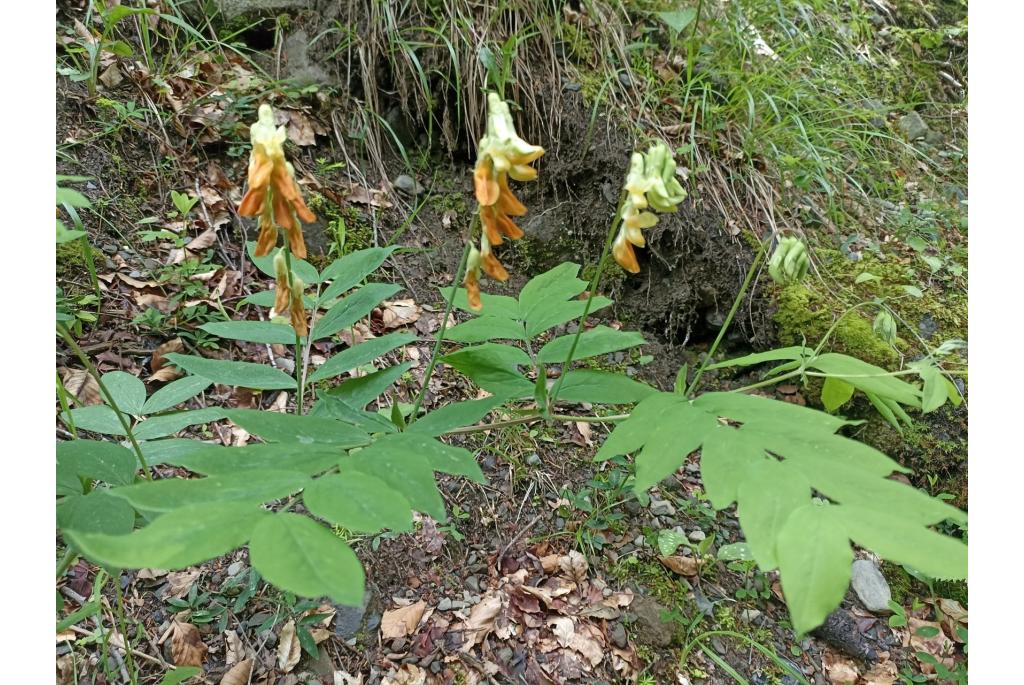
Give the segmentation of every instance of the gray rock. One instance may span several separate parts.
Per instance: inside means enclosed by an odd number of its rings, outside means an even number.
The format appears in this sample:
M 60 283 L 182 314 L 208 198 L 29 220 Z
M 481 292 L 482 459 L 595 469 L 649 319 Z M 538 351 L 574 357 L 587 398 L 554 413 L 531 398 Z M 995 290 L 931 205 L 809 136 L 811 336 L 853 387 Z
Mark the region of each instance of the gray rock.
M 673 516 L 676 512 L 675 507 L 667 500 L 656 499 L 652 497 L 650 508 L 651 513 L 657 516 Z
M 453 606 L 453 601 L 449 598 L 446 597 L 441 599 L 438 603 L 437 608 L 438 611 L 448 611 L 452 610 Z
M 609 636 L 613 644 L 620 649 L 626 649 L 628 642 L 626 631 L 623 625 L 618 622 L 614 622 L 609 632 Z
M 238 575 L 245 567 L 244 563 L 240 561 L 236 561 L 229 566 L 227 570 L 227 574 L 232 577 Z
M 702 531 L 698 529 L 691 532 L 688 535 L 689 540 L 693 542 L 698 542 L 702 541 L 706 539 L 706 534 Z
M 932 338 L 939 328 L 939 324 L 929 313 L 925 313 L 922 317 L 918 324 L 919 332 L 925 340 Z
M 310 43 L 309 37 L 305 30 L 299 29 L 286 37 L 282 46 L 287 77 L 300 86 L 322 83 L 329 83 L 331 79 L 326 71 L 315 60 L 311 60 L 308 54 Z
M 934 146 L 941 146 L 945 141 L 945 136 L 940 132 L 929 129 L 925 134 L 924 140 L 927 143 Z
M 479 593 L 481 591 L 480 580 L 479 576 L 473 575 L 467 578 L 465 582 L 466 587 L 471 590 L 475 593 Z
M 641 643 L 660 648 L 668 647 L 672 643 L 673 633 L 673 625 L 662 621 L 662 615 L 669 610 L 653 599 L 645 596 L 640 596 L 635 599 L 630 607 L 630 613 L 635 617 L 636 637 Z
M 215 0 L 216 5 L 225 21 L 230 21 L 238 17 L 249 14 L 270 13 L 277 13 L 291 10 L 312 9 L 315 4 L 314 0 Z
M 884 128 L 886 123 L 886 117 L 888 113 L 888 109 L 885 104 L 876 99 L 868 98 L 863 101 L 862 105 L 864 109 L 871 112 L 872 116 L 869 120 L 869 124 L 876 128 Z
M 357 607 L 335 604 L 336 613 L 335 626 L 335 635 L 342 640 L 352 637 L 362 629 L 368 608 L 374 599 L 373 593 L 368 589 L 364 595 L 362 605 Z M 369 629 L 369 620 L 366 625 Z
M 394 179 L 393 186 L 400 192 L 411 197 L 415 197 L 424 192 L 424 188 L 416 179 L 407 174 L 403 174 Z
M 537 453 L 532 453 L 526 457 L 526 464 L 529 466 L 537 466 L 541 464 L 541 459 Z
M 762 616 L 762 612 L 756 609 L 748 609 L 744 609 L 740 612 L 739 617 L 741 621 L 748 624 L 752 623 Z
M 907 140 L 912 141 L 922 138 L 926 135 L 929 130 L 928 126 L 916 111 L 913 111 L 901 117 L 898 122 L 898 126 L 901 132 Z
M 851 584 L 858 598 L 867 609 L 874 613 L 892 613 L 887 604 L 891 601 L 891 590 L 886 580 L 875 563 L 869 560 L 857 560 L 853 562 Z

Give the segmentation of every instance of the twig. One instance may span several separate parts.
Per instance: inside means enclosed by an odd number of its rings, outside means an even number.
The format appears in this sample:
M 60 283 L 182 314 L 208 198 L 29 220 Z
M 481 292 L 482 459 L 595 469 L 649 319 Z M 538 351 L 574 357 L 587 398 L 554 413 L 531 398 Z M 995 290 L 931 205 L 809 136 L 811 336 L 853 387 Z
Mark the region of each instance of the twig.
M 148 654 L 135 649 L 136 648 L 130 648 L 133 655 L 156 664 L 166 669 L 168 668 L 172 668 L 172 665 L 168 663 L 161 658 L 155 658 Z M 73 624 L 69 629 L 77 633 L 84 635 L 92 635 L 93 632 Z M 124 648 L 123 644 L 119 644 L 115 643 L 114 646 L 123 650 Z
M 500 562 L 512 546 L 514 544 L 539 521 L 543 514 L 538 514 L 510 540 L 497 557 L 495 561 L 496 567 L 500 569 Z

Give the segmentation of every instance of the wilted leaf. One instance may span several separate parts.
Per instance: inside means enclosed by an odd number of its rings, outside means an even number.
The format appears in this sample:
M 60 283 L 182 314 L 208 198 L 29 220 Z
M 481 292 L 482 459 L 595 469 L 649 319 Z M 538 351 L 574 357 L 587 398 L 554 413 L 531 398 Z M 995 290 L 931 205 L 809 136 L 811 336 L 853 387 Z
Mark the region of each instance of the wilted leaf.
M 279 642 L 277 650 L 277 663 L 280 670 L 285 673 L 289 673 L 297 664 L 301 656 L 301 648 L 296 629 L 295 620 L 289 620 L 282 628 L 279 635 Z
M 398 671 L 394 677 L 386 677 L 381 681 L 381 685 L 425 685 L 427 672 L 415 664 L 404 664 Z
M 886 660 L 875 664 L 872 668 L 862 675 L 862 685 L 894 685 L 897 679 L 897 668 L 895 664 L 890 661 Z
M 189 666 L 202 667 L 208 650 L 207 646 L 203 642 L 198 629 L 195 625 L 188 623 L 183 623 L 175 619 L 172 624 L 171 633 L 171 653 L 172 659 L 177 666 Z
M 183 351 L 184 345 L 181 338 L 176 337 L 162 344 L 153 351 L 150 365 L 151 371 L 155 373 L 164 368 L 167 363 L 165 355 L 169 353 L 174 353 Z
M 116 88 L 123 80 L 123 76 L 118 68 L 116 64 L 111 64 L 98 78 L 106 88 L 111 89 Z
M 826 650 L 822 659 L 822 663 L 830 682 L 834 685 L 852 685 L 857 682 L 859 675 L 856 665 L 850 660 L 845 658 L 830 650 Z
M 207 249 L 213 245 L 217 239 L 216 231 L 213 229 L 207 229 L 193 239 L 186 245 L 186 249 L 192 252 L 196 252 Z M 213 273 L 211 271 L 211 278 Z
M 490 592 L 482 598 L 480 602 L 472 607 L 468 618 L 463 625 L 466 632 L 467 642 L 462 646 L 462 651 L 467 652 L 476 644 L 484 639 L 488 633 L 493 630 L 496 617 L 500 613 L 502 605 L 502 598 L 498 593 Z
M 381 621 L 382 639 L 392 639 L 412 635 L 416 630 L 426 608 L 426 603 L 421 600 L 411 605 L 384 612 Z
M 697 558 L 677 555 L 659 557 L 662 564 L 672 571 L 678 574 L 691 577 L 698 575 L 699 563 Z
M 931 656 L 951 670 L 955 665 L 952 657 L 955 647 L 954 643 L 943 632 L 939 623 L 917 619 L 912 617 L 908 617 L 909 645 L 915 653 L 922 652 Z M 931 674 L 935 672 L 935 666 L 918 657 L 923 674 Z
M 253 659 L 245 659 L 237 664 L 224 674 L 219 685 L 248 685 L 253 667 Z
M 83 405 L 98 405 L 103 403 L 98 384 L 94 377 L 90 375 L 88 371 L 76 369 L 66 369 L 63 374 L 62 379 L 65 389 Z
M 406 299 L 390 302 L 385 301 L 381 304 L 382 322 L 385 329 L 392 329 L 411 324 L 418 320 L 421 314 L 421 308 L 411 299 Z
M 202 572 L 197 568 L 195 569 L 178 572 L 172 572 L 167 575 L 168 587 L 163 599 L 180 598 L 187 594 Z
M 230 666 L 242 663 L 245 659 L 245 647 L 238 633 L 234 630 L 229 630 L 224 632 L 224 640 L 226 649 L 225 658 L 225 665 Z
M 571 550 L 567 556 L 561 558 L 559 562 L 562 573 L 578 584 L 582 583 L 587 579 L 588 564 L 585 556 L 575 550 Z

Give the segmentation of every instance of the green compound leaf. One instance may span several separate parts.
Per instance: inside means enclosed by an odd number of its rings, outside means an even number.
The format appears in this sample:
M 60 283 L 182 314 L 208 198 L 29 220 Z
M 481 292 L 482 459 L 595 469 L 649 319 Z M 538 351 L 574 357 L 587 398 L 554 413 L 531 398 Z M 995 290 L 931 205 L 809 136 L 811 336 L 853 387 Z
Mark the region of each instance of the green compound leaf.
M 904 563 L 936 578 L 966 577 L 966 545 L 928 527 L 946 520 L 966 524 L 965 513 L 916 489 L 889 478 L 890 474 L 908 471 L 874 448 L 834 433 L 851 421 L 789 403 L 735 393 L 708 393 L 691 402 L 674 393 L 657 393 L 640 402 L 628 420 L 618 424 L 597 454 L 596 460 L 636 453 L 635 489 L 640 493 L 675 471 L 693 450 L 700 448 L 702 477 L 708 497 L 717 510 L 737 502 L 740 522 L 753 556 L 763 571 L 779 567 L 796 630 L 806 632 L 821 623 L 842 598 L 849 580 L 850 540 L 898 563 Z M 833 502 L 826 506 L 813 505 L 812 492 Z
M 332 523 L 357 532 L 374 533 L 383 529 L 405 532 L 412 529 L 412 513 L 410 505 L 406 498 L 378 478 L 355 471 L 347 471 L 346 473 L 321 477 L 304 491 L 303 499 L 310 512 Z
M 396 348 L 416 340 L 416 336 L 406 333 L 393 333 L 378 338 L 374 338 L 335 354 L 309 376 L 309 381 L 316 381 L 337 376 L 363 365 L 371 362 Z
M 340 385 L 327 391 L 326 395 L 339 400 L 354 408 L 363 409 L 370 402 L 376 399 L 389 387 L 411 368 L 413 362 L 406 362 L 357 378 L 348 378 Z
M 102 376 L 103 385 L 112 396 L 119 409 L 124 413 L 137 416 L 141 414 L 143 405 L 146 399 L 146 391 L 144 383 L 136 377 L 123 371 L 111 371 Z
M 207 379 L 215 383 L 265 390 L 274 389 L 285 389 L 294 390 L 296 386 L 295 379 L 275 368 L 265 365 L 249 362 L 218 360 L 177 353 L 172 353 L 165 355 L 168 361 L 190 373 Z
M 833 413 L 851 399 L 855 389 L 853 385 L 844 380 L 833 377 L 826 378 L 822 388 L 821 399 L 826 411 Z
M 211 385 L 212 381 L 196 376 L 188 376 L 176 380 L 166 385 L 151 395 L 143 405 L 141 413 L 145 415 L 154 414 L 174 407 L 196 396 Z
M 225 412 L 229 419 L 249 432 L 260 437 L 269 442 L 296 443 L 307 445 L 333 445 L 346 448 L 361 446 L 369 443 L 369 436 L 363 431 L 347 423 L 328 418 L 298 415 L 248 409 L 238 409 Z
M 302 472 L 280 469 L 249 470 L 228 474 L 216 474 L 202 479 L 170 479 L 143 482 L 110 490 L 111 494 L 125 499 L 140 511 L 153 512 L 167 512 L 184 507 L 214 501 L 228 502 L 233 501 L 258 504 L 290 495 L 309 484 L 310 478 Z
M 446 330 L 445 339 L 463 343 L 476 343 L 502 339 L 507 339 L 524 341 L 527 339 L 524 326 L 521 322 L 511 319 L 486 313 L 484 315 L 471 319 Z M 484 312 L 488 312 L 485 307 Z
M 336 304 L 320 319 L 316 322 L 313 332 L 313 340 L 321 340 L 347 328 L 366 316 L 385 299 L 393 295 L 401 289 L 398 285 L 386 283 L 372 283 L 361 287 L 352 294 L 342 299 Z
M 638 402 L 657 392 L 655 388 L 620 374 L 607 371 L 586 369 L 575 369 L 567 373 L 558 395 L 559 401 L 586 402 L 597 404 L 629 404 Z
M 503 402 L 502 398 L 494 396 L 478 400 L 469 400 L 445 405 L 414 421 L 406 430 L 410 433 L 420 433 L 432 436 L 437 436 L 452 430 L 474 424 Z
M 849 585 L 853 555 L 846 530 L 834 514 L 833 507 L 826 505 L 808 504 L 795 510 L 789 517 L 778 535 L 777 548 L 781 583 L 795 632 L 801 635 L 817 627 L 842 601 Z
M 255 266 L 266 275 L 274 278 L 276 274 L 273 260 L 281 248 L 274 248 L 270 254 L 260 257 L 254 256 L 256 241 L 247 241 L 246 246 L 247 254 Z M 312 285 L 320 282 L 320 276 L 316 269 L 308 262 L 291 255 L 291 263 L 293 271 L 304 283 Z
M 190 426 L 218 421 L 225 417 L 225 411 L 218 408 L 208 408 L 176 412 L 149 417 L 134 428 L 134 436 L 140 440 L 149 440 L 174 434 Z
M 250 543 L 250 557 L 253 565 L 264 578 L 278 587 L 303 597 L 316 598 L 327 596 L 339 604 L 358 607 L 364 599 L 365 577 L 360 561 L 350 547 L 326 528 L 303 516 L 288 511 L 263 518 L 253 531 Z
M 359 283 L 375 270 L 396 250 L 398 246 L 378 247 L 365 249 L 353 252 L 335 261 L 324 270 L 320 280 L 326 282 L 331 280 L 331 285 L 327 287 L 321 295 L 321 301 L 326 302 L 341 295 Z
M 412 508 L 440 521 L 447 520 L 445 508 L 434 479 L 434 471 L 466 476 L 478 482 L 486 482 L 470 451 L 447 445 L 421 434 L 406 433 L 385 435 L 368 447 L 350 454 L 349 458 L 341 461 L 342 474 L 353 470 L 374 476 L 405 496 Z
M 268 344 L 294 344 L 296 340 L 296 332 L 289 324 L 266 321 L 219 321 L 217 322 L 209 322 L 198 327 L 206 332 L 222 338 Z
M 482 314 L 486 316 L 493 316 L 508 319 L 519 319 L 519 305 L 516 299 L 508 296 L 496 295 L 481 293 Z M 455 288 L 453 306 L 474 316 L 479 314 L 469 306 L 465 288 Z M 452 288 L 439 288 L 446 302 L 452 295 Z
M 531 367 L 531 360 L 525 352 L 515 347 L 494 343 L 485 343 L 480 345 L 462 349 L 442 357 L 438 360 L 451 366 L 470 378 L 479 386 L 497 396 L 506 397 L 523 397 L 532 395 L 534 384 L 518 371 L 518 367 Z
M 634 332 L 625 332 L 600 325 L 581 333 L 572 361 L 602 355 L 645 344 L 645 340 L 641 334 Z M 576 334 L 571 334 L 556 338 L 543 346 L 537 354 L 538 361 L 545 363 L 564 363 Z
M 58 474 L 67 473 L 73 477 L 104 481 L 112 485 L 124 485 L 133 483 L 138 462 L 135 453 L 115 443 L 82 439 L 58 443 L 56 449 Z
M 102 565 L 119 568 L 152 568 L 179 569 L 217 557 L 245 543 L 257 522 L 268 514 L 255 505 L 236 502 L 213 502 L 184 507 L 159 517 L 152 523 L 127 535 L 111 535 L 70 530 L 65 533 L 74 545 L 88 558 Z
M 285 469 L 312 476 L 334 467 L 345 453 L 339 446 L 325 445 L 312 446 L 300 443 L 271 443 L 249 445 L 238 447 L 202 446 L 206 448 L 182 454 L 167 461 L 204 475 L 229 474 L 245 470 Z
M 115 411 L 107 405 L 93 405 L 70 410 L 70 418 L 78 430 L 82 430 L 109 435 L 124 436 L 126 433 Z M 69 424 L 68 412 L 61 412 L 61 418 L 65 423 Z M 126 417 L 130 424 L 130 418 Z
M 130 534 L 135 524 L 135 510 L 123 499 L 111 496 L 108 490 L 96 489 L 85 495 L 72 495 L 57 502 L 57 524 L 63 531 L 72 530 L 89 533 L 104 533 L 114 535 Z

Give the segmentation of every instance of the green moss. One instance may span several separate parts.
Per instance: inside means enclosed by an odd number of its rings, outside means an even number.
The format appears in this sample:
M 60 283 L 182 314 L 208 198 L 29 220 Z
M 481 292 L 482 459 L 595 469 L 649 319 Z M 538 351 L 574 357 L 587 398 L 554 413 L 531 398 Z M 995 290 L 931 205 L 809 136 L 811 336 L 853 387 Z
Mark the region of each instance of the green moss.
M 325 256 L 310 256 L 309 260 L 317 269 L 322 269 L 335 259 L 355 251 L 373 246 L 373 229 L 361 212 L 353 207 L 339 207 L 319 193 L 310 193 L 308 200 L 309 207 L 324 223 L 325 238 L 329 243 L 325 250 Z
M 837 312 L 825 297 L 800 284 L 793 284 L 783 288 L 779 294 L 778 307 L 774 320 L 779 327 L 778 338 L 783 345 L 797 345 L 805 343 L 812 346 L 822 339 L 841 311 Z M 831 338 L 831 349 L 853 356 L 884 368 L 894 365 L 898 359 L 896 351 L 879 339 L 872 330 L 872 323 L 858 312 L 851 312 L 840 320 Z
M 934 582 L 934 589 L 937 597 L 951 599 L 956 601 L 966 608 L 968 605 L 968 587 L 966 581 L 943 580 L 939 580 Z
M 659 562 L 640 559 L 636 556 L 626 556 L 618 560 L 610 569 L 610 575 L 622 583 L 632 582 L 644 586 L 657 601 L 670 609 L 685 613 L 692 603 L 688 596 L 690 591 L 688 586 L 682 582 Z
M 576 60 L 585 64 L 591 65 L 596 63 L 597 51 L 592 41 L 588 35 L 573 23 L 563 21 L 561 25 L 561 32 L 569 50 L 570 55 Z
M 903 605 L 913 596 L 915 580 L 910 576 L 902 566 L 884 560 L 881 565 L 881 569 L 882 573 L 889 585 L 891 592 L 892 599 L 898 604 Z
M 82 275 L 88 273 L 88 262 L 85 250 L 90 249 L 95 263 L 101 263 L 103 258 L 102 252 L 90 246 L 86 247 L 80 239 L 56 245 L 56 273 L 58 282 L 65 284 L 65 289 L 68 294 L 75 294 L 75 285 L 71 282 L 76 280 L 87 282 L 88 278 L 82 280 Z

